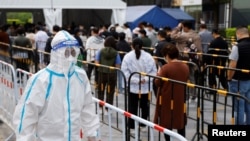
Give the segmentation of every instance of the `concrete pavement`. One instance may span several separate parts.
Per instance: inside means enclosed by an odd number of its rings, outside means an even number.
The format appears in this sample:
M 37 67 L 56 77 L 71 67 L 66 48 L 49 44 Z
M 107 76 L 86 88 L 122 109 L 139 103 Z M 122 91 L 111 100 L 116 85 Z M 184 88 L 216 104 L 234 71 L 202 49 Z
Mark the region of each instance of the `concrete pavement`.
M 102 123 L 100 123 L 100 131 L 101 141 L 110 141 L 111 138 L 114 141 L 122 141 L 122 133 L 119 131 L 112 128 L 112 132 L 111 136 L 109 133 L 110 131 L 108 125 L 107 126 L 108 120 L 108 116 L 106 115 L 104 116 L 100 115 L 100 120 L 101 118 Z M 195 140 L 199 140 L 198 139 L 196 135 L 196 121 L 190 118 L 188 118 L 188 122 L 186 128 L 186 137 L 188 141 L 191 141 L 193 138 L 195 136 Z M 211 122 L 212 124 L 212 115 L 213 111 L 212 106 L 212 102 L 205 102 L 204 111 L 204 118 L 207 122 Z M 11 130 L 5 124 L 1 124 L 0 127 L 0 141 L 4 141 L 11 133 Z M 121 121 L 122 116 L 120 115 L 117 117 L 116 113 L 112 113 L 111 120 L 112 125 L 113 127 L 117 127 L 118 125 L 119 130 L 122 130 L 122 126 Z M 223 112 L 224 114 L 224 106 L 218 104 L 217 109 L 217 123 L 219 124 L 223 124 L 224 117 Z M 188 115 L 191 117 L 196 117 L 197 113 L 195 112 L 197 111 L 196 102 L 193 101 L 188 104 L 189 112 L 188 110 Z M 123 101 L 124 96 L 123 94 L 119 94 L 114 100 L 118 99 L 118 107 L 122 109 L 124 108 L 124 99 Z M 152 103 L 150 107 L 150 119 L 153 119 L 154 113 L 154 103 L 155 99 L 153 96 L 152 101 Z M 147 132 L 142 132 L 140 133 L 141 137 L 141 141 L 146 141 L 149 133 Z M 227 123 L 229 123 L 230 119 L 230 109 L 228 109 L 227 116 Z M 158 132 L 154 131 L 154 141 L 158 140 Z M 200 140 L 205 141 L 207 141 L 207 137 L 202 135 L 203 139 L 200 138 Z M 207 125 L 205 125 L 204 128 L 205 133 L 207 133 Z M 9 141 L 14 141 L 16 137 L 12 137 Z M 163 135 L 161 133 L 161 140 L 164 141 Z M 135 141 L 133 137 L 131 137 L 131 141 Z M 221 97 L 220 100 L 223 100 L 223 97 Z M 86 141 L 85 137 L 83 140 Z M 118 123 L 117 121 L 118 118 Z

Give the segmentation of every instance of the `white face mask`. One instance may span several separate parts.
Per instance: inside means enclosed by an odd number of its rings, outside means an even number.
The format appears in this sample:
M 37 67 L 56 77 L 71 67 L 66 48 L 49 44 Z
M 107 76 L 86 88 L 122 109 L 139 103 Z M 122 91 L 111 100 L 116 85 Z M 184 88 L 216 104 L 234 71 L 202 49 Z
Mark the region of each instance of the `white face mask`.
M 77 60 L 75 60 L 77 59 L 71 56 L 69 56 L 66 60 L 63 67 L 63 71 L 65 75 L 67 75 L 71 74 L 73 70 Z
M 58 49 L 54 51 L 51 51 L 51 64 L 55 65 L 60 70 L 67 76 L 73 72 L 74 70 L 74 66 L 76 65 L 77 59 L 78 56 L 80 51 L 78 47 L 65 47 Z

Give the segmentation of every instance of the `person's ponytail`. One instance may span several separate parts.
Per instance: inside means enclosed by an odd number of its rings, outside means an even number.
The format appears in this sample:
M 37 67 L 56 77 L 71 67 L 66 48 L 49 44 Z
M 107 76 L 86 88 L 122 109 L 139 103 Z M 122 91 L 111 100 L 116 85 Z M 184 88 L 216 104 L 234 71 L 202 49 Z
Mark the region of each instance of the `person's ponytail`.
M 132 43 L 132 45 L 135 51 L 137 61 L 139 58 L 140 58 L 142 46 L 143 43 L 141 39 L 139 38 L 135 38 Z

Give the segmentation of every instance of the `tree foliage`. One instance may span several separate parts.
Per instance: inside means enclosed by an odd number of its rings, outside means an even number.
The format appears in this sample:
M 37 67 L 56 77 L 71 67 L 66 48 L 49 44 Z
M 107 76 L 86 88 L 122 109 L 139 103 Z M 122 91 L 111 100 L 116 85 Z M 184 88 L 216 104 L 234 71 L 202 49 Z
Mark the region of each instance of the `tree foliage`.
M 7 19 L 19 19 L 20 21 L 26 23 L 24 22 L 29 22 L 30 20 L 31 18 L 32 20 L 32 13 L 24 12 L 8 12 L 7 15 Z

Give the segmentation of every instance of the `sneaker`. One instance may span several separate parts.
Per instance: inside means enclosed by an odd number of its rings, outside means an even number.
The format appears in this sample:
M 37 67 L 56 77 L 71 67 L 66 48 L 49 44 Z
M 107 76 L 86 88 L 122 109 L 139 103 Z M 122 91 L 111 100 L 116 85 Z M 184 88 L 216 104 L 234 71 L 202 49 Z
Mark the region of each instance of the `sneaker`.
M 195 96 L 193 96 L 192 99 L 194 102 L 197 102 L 197 97 Z
M 189 103 L 193 102 L 191 101 L 197 102 L 197 97 L 193 97 L 189 99 Z
M 189 98 L 188 103 L 191 103 L 193 101 L 190 99 Z

